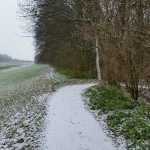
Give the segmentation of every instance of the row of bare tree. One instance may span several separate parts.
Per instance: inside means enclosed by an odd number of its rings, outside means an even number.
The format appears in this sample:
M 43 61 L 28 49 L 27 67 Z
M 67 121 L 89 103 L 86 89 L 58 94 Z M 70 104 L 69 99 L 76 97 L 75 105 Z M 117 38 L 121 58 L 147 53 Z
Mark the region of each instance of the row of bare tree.
M 35 61 L 45 63 L 49 63 L 66 68 L 79 70 L 83 71 L 87 71 L 92 74 L 97 75 L 98 79 L 104 81 L 109 84 L 118 87 L 125 86 L 133 99 L 138 99 L 139 93 L 139 85 L 143 85 L 149 87 L 150 81 L 150 0 L 71 0 L 23 0 L 19 4 L 21 17 L 27 21 L 28 19 L 27 29 L 34 35 L 36 51 Z

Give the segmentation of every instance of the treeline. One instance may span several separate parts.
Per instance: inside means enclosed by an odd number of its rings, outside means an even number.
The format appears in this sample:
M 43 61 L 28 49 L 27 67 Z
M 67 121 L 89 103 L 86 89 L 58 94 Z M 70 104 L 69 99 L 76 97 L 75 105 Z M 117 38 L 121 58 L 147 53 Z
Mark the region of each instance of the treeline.
M 0 54 L 0 62 L 6 62 L 14 60 L 9 56 L 5 54 Z
M 15 57 L 15 59 L 8 55 L 4 54 L 0 54 L 0 62 L 20 62 L 24 63 L 22 62 L 27 63 L 31 63 L 29 62 L 33 63 L 33 61 L 24 60 L 16 59 Z
M 35 61 L 38 63 L 50 63 L 64 68 L 85 71 L 98 76 L 98 79 L 119 88 L 123 85 L 130 93 L 132 98 L 137 99 L 139 92 L 139 84 L 143 84 L 148 87 L 150 83 L 150 0 L 71 0 L 25 0 L 21 3 L 19 3 L 20 13 L 23 18 L 28 21 L 27 29 L 33 33 L 35 41 L 36 53 Z

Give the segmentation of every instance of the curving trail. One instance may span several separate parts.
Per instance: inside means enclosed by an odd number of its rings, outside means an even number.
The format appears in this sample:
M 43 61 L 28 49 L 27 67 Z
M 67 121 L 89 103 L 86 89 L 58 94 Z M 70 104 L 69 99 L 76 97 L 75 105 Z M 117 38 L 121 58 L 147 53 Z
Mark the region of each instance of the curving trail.
M 84 90 L 89 87 L 93 85 L 94 84 L 85 84 L 83 85 L 75 85 L 63 87 L 61 88 L 53 94 L 49 103 L 48 112 L 46 120 L 46 124 L 45 135 L 44 140 L 43 138 L 44 143 L 41 149 L 44 150 L 116 150 L 116 149 L 113 145 L 113 143 L 110 138 L 109 138 L 105 135 L 98 122 L 96 122 L 95 118 L 91 115 L 89 111 L 85 109 L 84 102 L 82 101 L 82 97 L 81 95 L 83 91 Z

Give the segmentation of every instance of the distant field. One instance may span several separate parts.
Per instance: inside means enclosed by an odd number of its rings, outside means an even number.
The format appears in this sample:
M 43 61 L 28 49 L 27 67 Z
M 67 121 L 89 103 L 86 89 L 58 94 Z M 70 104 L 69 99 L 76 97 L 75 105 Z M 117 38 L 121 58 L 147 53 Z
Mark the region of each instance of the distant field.
M 26 64 L 22 62 L 0 62 L 0 70 L 7 69 L 13 67 L 15 67 Z

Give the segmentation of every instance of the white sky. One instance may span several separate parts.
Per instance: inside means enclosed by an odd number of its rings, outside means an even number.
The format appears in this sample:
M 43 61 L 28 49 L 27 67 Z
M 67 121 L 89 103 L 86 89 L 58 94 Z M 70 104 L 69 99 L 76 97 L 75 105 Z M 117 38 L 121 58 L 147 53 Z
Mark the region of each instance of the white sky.
M 22 29 L 21 30 L 21 26 L 25 23 L 20 21 L 19 22 L 19 18 L 16 13 L 18 9 L 17 2 L 19 0 L 0 0 L 0 53 L 9 55 L 10 56 L 13 58 L 16 58 L 26 60 L 34 60 L 34 52 L 33 39 L 29 37 L 20 37 L 26 35 Z M 17 36 L 17 35 L 21 35 L 22 36 Z

